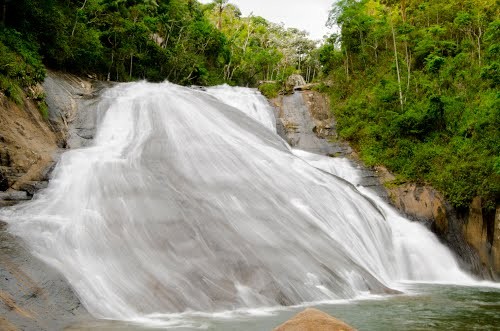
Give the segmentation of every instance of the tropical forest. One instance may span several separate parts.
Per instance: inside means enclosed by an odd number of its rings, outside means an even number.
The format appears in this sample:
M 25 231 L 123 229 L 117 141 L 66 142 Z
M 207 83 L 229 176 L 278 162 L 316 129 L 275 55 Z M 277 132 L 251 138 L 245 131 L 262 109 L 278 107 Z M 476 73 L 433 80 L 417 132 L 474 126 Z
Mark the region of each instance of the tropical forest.
M 352 330 L 497 330 L 499 326 L 500 278 L 500 0 L 491 0 L 33 0 L 0 0 L 0 330 L 239 330 L 243 331 Z

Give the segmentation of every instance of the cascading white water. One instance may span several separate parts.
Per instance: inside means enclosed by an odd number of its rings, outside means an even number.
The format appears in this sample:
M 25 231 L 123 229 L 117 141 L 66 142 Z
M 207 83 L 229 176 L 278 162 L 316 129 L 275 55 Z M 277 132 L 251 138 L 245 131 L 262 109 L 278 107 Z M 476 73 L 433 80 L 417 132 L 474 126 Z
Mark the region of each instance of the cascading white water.
M 391 277 L 392 281 L 396 280 L 403 281 L 426 281 L 459 284 L 470 284 L 474 283 L 473 279 L 461 270 L 449 249 L 440 243 L 437 237 L 421 224 L 409 221 L 398 214 L 392 207 L 371 191 L 359 185 L 361 181 L 360 170 L 353 167 L 350 161 L 344 158 L 333 158 L 310 153 L 296 149 L 294 153 L 315 167 L 331 173 L 348 181 L 357 187 L 361 194 L 373 201 L 383 213 L 391 229 L 393 246 L 395 247 L 396 273 Z
M 222 85 L 220 86 L 210 87 L 206 89 L 207 93 L 215 97 L 224 103 L 233 107 L 243 112 L 250 117 L 259 122 L 273 132 L 276 132 L 276 120 L 274 116 L 274 113 L 266 99 L 255 89 L 240 87 L 231 87 L 227 85 Z
M 305 302 L 353 298 L 364 292 L 383 293 L 398 280 L 414 280 L 463 282 L 471 279 L 459 270 L 451 254 L 424 228 L 406 221 L 373 195 L 368 199 L 347 181 L 355 182 L 356 175 L 347 163 L 292 149 L 275 133 L 272 111 L 263 97 L 253 90 L 227 87 L 210 88 L 207 92 L 167 84 L 142 83 L 121 84 L 105 93 L 104 114 L 92 147 L 68 151 L 62 156 L 48 188 L 40 192 L 30 203 L 1 211 L 0 216 L 9 222 L 11 231 L 25 239 L 38 256 L 61 270 L 91 313 L 97 317 L 130 320 L 161 313 L 172 313 L 190 310 L 209 312 L 245 308 L 298 304 Z

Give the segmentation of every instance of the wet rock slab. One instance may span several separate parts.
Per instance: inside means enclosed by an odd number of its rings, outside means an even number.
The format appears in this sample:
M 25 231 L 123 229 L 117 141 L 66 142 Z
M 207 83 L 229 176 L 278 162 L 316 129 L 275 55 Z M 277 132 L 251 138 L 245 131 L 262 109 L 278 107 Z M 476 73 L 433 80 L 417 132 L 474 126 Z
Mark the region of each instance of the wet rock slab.
M 319 92 L 297 89 L 293 94 L 281 96 L 272 100 L 275 107 L 275 112 L 277 127 L 277 133 L 294 148 L 318 154 L 325 155 L 332 157 L 344 157 L 355 163 L 361 170 L 362 177 L 360 185 L 368 188 L 372 190 L 379 196 L 388 200 L 388 195 L 385 189 L 381 184 L 375 171 L 362 166 L 354 152 L 347 142 L 339 140 L 336 128 L 336 120 L 332 117 L 329 103 L 326 97 Z
M 91 318 L 83 307 L 73 291 L 61 275 L 54 269 L 32 255 L 26 248 L 20 239 L 7 232 L 7 224 L 1 221 L 0 223 L 0 330 L 22 330 L 26 331 L 35 330 L 61 330 L 70 324 Z

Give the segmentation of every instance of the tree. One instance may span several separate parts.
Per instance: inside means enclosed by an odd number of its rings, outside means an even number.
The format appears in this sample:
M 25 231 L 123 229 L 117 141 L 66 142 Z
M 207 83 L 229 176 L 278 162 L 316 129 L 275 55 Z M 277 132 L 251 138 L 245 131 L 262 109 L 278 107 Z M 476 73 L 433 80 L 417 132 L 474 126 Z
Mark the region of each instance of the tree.
M 214 0 L 214 2 L 216 5 L 218 16 L 218 22 L 217 26 L 219 30 L 222 30 L 222 16 L 225 8 L 226 8 L 228 1 L 229 0 Z

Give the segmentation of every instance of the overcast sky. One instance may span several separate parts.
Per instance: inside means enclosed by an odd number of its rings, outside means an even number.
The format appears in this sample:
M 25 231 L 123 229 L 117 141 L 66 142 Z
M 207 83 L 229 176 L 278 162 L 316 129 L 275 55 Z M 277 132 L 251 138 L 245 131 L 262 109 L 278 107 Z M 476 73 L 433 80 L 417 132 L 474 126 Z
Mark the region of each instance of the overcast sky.
M 251 13 L 256 16 L 261 16 L 270 21 L 276 23 L 284 23 L 286 27 L 292 27 L 308 31 L 312 39 L 322 39 L 323 35 L 331 33 L 331 30 L 325 27 L 329 11 L 332 5 L 336 1 L 332 0 L 229 0 L 229 2 L 238 6 L 244 16 L 248 16 Z M 203 3 L 210 3 L 212 0 L 199 0 Z

